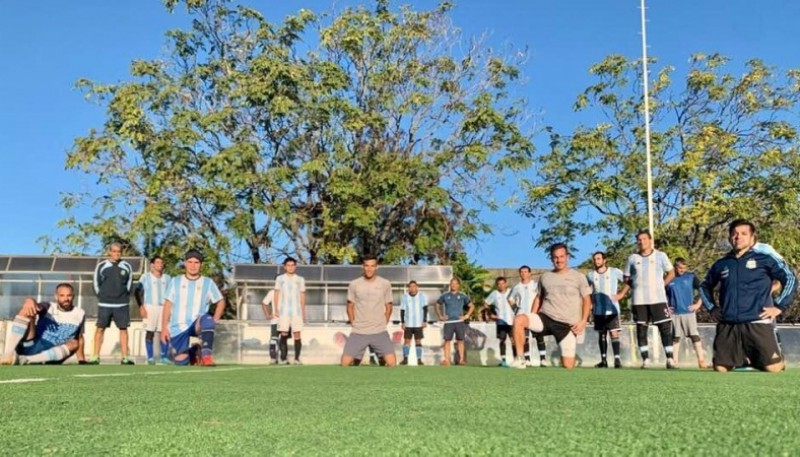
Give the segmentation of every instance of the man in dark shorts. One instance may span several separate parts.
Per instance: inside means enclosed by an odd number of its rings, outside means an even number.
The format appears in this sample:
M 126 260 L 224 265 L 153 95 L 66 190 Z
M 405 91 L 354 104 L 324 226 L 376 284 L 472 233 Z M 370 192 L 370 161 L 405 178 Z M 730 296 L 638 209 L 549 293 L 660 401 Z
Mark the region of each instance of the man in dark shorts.
M 395 366 L 397 362 L 392 341 L 386 329 L 392 313 L 392 293 L 389 281 L 377 275 L 378 264 L 377 259 L 374 255 L 365 255 L 362 260 L 362 267 L 363 275 L 350 282 L 348 289 L 347 308 L 347 315 L 352 328 L 351 333 L 346 342 L 341 359 L 341 366 L 351 366 L 354 361 L 363 357 L 364 351 L 368 348 L 373 349 L 385 362 L 386 366 Z
M 629 292 L 629 286 L 624 283 L 624 276 L 621 270 L 607 266 L 606 253 L 598 251 L 592 255 L 594 270 L 587 274 L 587 279 L 593 290 L 592 294 L 594 329 L 597 331 L 601 360 L 595 367 L 600 368 L 608 368 L 607 359 L 608 337 L 610 334 L 613 356 L 614 354 L 614 368 L 621 368 L 620 345 L 620 301 Z M 622 284 L 622 290 L 618 289 Z
M 413 280 L 407 284 L 408 291 L 403 296 L 401 300 L 401 324 L 403 332 L 403 359 L 400 365 L 407 365 L 412 338 L 415 339 L 415 353 L 418 366 L 423 364 L 422 359 L 423 349 L 422 344 L 423 334 L 423 330 L 427 325 L 427 307 L 428 305 L 426 293 L 420 292 L 417 282 Z
M 781 372 L 785 366 L 773 329 L 772 320 L 788 308 L 793 300 L 796 287 L 796 277 L 789 267 L 772 256 L 753 249 L 756 230 L 753 223 L 745 220 L 735 220 L 729 226 L 729 241 L 733 249 L 723 257 L 713 264 L 700 288 L 700 294 L 705 306 L 718 321 L 714 345 L 714 367 L 716 371 L 726 372 L 747 363 L 754 368 L 768 372 Z M 781 284 L 781 293 L 773 300 L 771 296 L 774 280 Z M 719 304 L 714 301 L 714 289 L 720 285 Z
M 447 366 L 451 364 L 451 342 L 455 336 L 458 355 L 458 361 L 459 365 L 466 365 L 464 340 L 467 326 L 465 322 L 472 314 L 474 307 L 469 297 L 465 294 L 459 292 L 460 286 L 460 281 L 457 277 L 450 280 L 450 290 L 446 293 L 440 296 L 436 304 L 436 310 L 440 321 L 444 322 L 443 330 L 444 352 L 443 359 L 441 364 Z
M 543 273 L 539 280 L 538 294 L 534 300 L 533 312 L 517 314 L 514 323 L 514 338 L 516 347 L 521 347 L 524 342 L 526 329 L 555 337 L 560 349 L 562 368 L 571 369 L 575 366 L 577 344 L 584 333 L 591 309 L 591 289 L 585 275 L 568 267 L 569 254 L 566 244 L 558 243 L 550 247 L 550 255 L 554 270 Z M 525 369 L 526 365 L 524 358 L 518 355 L 511 367 Z
M 114 242 L 108 247 L 108 258 L 96 266 L 93 277 L 94 290 L 98 301 L 98 315 L 94 340 L 94 352 L 88 363 L 99 364 L 99 356 L 103 342 L 105 329 L 109 327 L 112 321 L 118 328 L 121 353 L 121 365 L 134 365 L 134 360 L 128 354 L 129 349 L 128 340 L 128 328 L 130 324 L 130 300 L 133 289 L 133 269 L 129 263 L 121 259 L 122 253 L 122 244 Z
M 507 289 L 507 282 L 506 277 L 497 277 L 495 282 L 496 287 L 485 300 L 485 305 L 489 310 L 489 316 L 496 324 L 496 336 L 498 340 L 500 357 L 500 366 L 506 367 L 510 364 L 507 355 L 506 340 L 511 338 L 512 351 L 515 357 L 518 352 L 513 347 L 512 327 L 515 315 L 515 312 L 510 303 L 510 290 Z
M 672 338 L 672 319 L 668 308 L 665 288 L 673 279 L 675 274 L 673 266 L 666 254 L 654 248 L 651 234 L 646 230 L 640 230 L 636 237 L 639 251 L 629 256 L 624 271 L 625 280 L 630 286 L 632 290 L 632 312 L 637 331 L 637 339 L 642 360 L 641 369 L 650 368 L 648 334 L 648 325 L 653 324 L 658 328 L 667 360 L 666 365 L 668 369 L 676 368 L 673 357 Z

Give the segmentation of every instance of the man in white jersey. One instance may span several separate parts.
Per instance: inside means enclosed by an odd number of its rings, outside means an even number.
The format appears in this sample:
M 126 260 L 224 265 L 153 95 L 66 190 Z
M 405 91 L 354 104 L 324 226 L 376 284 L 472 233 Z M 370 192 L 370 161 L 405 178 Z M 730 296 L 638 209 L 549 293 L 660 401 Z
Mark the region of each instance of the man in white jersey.
M 637 328 L 637 340 L 643 362 L 641 368 L 645 369 L 650 366 L 648 336 L 648 322 L 658 327 L 662 343 L 667 359 L 666 365 L 668 369 L 677 368 L 673 358 L 672 335 L 672 321 L 670 312 L 667 304 L 666 287 L 673 279 L 675 275 L 674 268 L 666 254 L 654 248 L 651 234 L 646 230 L 641 230 L 636 237 L 640 252 L 630 255 L 627 261 L 624 272 L 625 281 L 632 287 L 632 310 L 633 318 Z
M 509 361 L 506 355 L 506 339 L 513 336 L 512 329 L 515 313 L 509 301 L 511 293 L 507 288 L 507 282 L 506 278 L 501 276 L 496 278 L 496 287 L 485 300 L 484 304 L 489 310 L 489 316 L 496 324 L 496 336 L 498 340 L 500 357 L 501 359 L 500 366 L 506 367 L 509 366 Z M 512 341 L 512 352 L 514 346 Z
M 60 364 L 77 352 L 79 363 L 85 362 L 83 332 L 85 324 L 85 315 L 82 309 L 73 306 L 74 290 L 70 284 L 62 283 L 56 286 L 55 303 L 49 302 L 37 303 L 32 297 L 26 299 L 11 325 L 6 344 L 12 349 L 3 356 L 0 364 L 4 365 L 42 363 Z
M 288 256 L 283 263 L 284 273 L 278 276 L 275 281 L 275 290 L 274 301 L 276 310 L 275 315 L 278 319 L 278 329 L 280 333 L 279 347 L 280 351 L 280 364 L 288 364 L 288 338 L 291 329 L 294 340 L 294 365 L 302 365 L 300 358 L 302 346 L 301 336 L 306 310 L 306 290 L 304 278 L 296 274 L 296 260 Z
M 162 257 L 156 255 L 150 259 L 150 271 L 141 276 L 137 285 L 135 296 L 139 309 L 140 316 L 143 320 L 145 331 L 145 346 L 147 357 L 147 363 L 151 365 L 155 364 L 153 340 L 156 332 L 161 332 L 163 302 L 166 296 L 166 287 L 170 280 L 170 276 L 163 273 L 164 269 L 164 262 Z M 160 346 L 160 359 L 162 364 L 171 364 L 168 355 L 168 345 L 162 342 Z
M 523 345 L 525 328 L 535 332 L 554 336 L 560 348 L 562 368 L 572 369 L 575 365 L 578 337 L 584 333 L 591 310 L 591 289 L 585 276 L 568 266 L 569 253 L 566 244 L 558 243 L 550 247 L 550 256 L 554 270 L 543 273 L 539 280 L 539 287 L 531 313 L 517 314 L 514 324 L 514 338 L 517 348 Z M 518 357 L 512 366 L 516 368 L 527 368 L 523 357 Z
M 531 312 L 533 306 L 533 302 L 537 294 L 538 284 L 531 276 L 531 267 L 524 265 L 519 268 L 520 282 L 515 285 L 511 290 L 510 303 L 516 308 L 517 312 L 527 313 Z M 534 336 L 536 340 L 539 354 L 539 367 L 547 367 L 546 352 L 546 346 L 544 340 L 544 335 L 537 333 Z M 528 366 L 533 366 L 530 355 L 530 350 L 529 337 L 530 331 L 526 329 L 523 353 Z M 515 359 L 518 355 L 519 349 L 515 346 L 512 339 L 512 349 Z
M 270 289 L 261 302 L 262 309 L 266 320 L 270 322 L 269 351 L 270 360 L 272 364 L 279 364 L 279 341 L 278 320 L 275 316 L 275 306 L 274 297 L 275 293 L 274 289 Z
M 212 279 L 201 275 L 201 270 L 204 257 L 200 251 L 192 249 L 187 252 L 184 257 L 185 274 L 172 278 L 168 286 L 166 299 L 163 306 L 161 340 L 164 344 L 168 342 L 174 354 L 174 364 L 183 366 L 193 364 L 208 366 L 214 366 L 213 351 L 214 331 L 216 323 L 221 319 L 225 306 L 225 299 Z M 190 337 L 199 337 L 201 341 L 200 349 L 190 345 Z M 215 306 L 213 317 L 210 313 L 209 305 Z
M 624 281 L 624 276 L 621 270 L 607 266 L 607 257 L 605 253 L 598 251 L 592 255 L 594 270 L 586 275 L 593 291 L 592 295 L 594 328 L 598 334 L 598 341 L 601 357 L 601 361 L 594 367 L 601 368 L 608 368 L 607 359 L 608 337 L 610 333 L 612 349 L 614 356 L 614 368 L 621 368 L 620 347 L 620 332 L 621 328 L 619 319 L 620 309 L 619 301 L 623 299 L 630 289 Z M 623 285 L 622 290 L 619 290 L 619 285 Z
M 422 358 L 422 348 L 423 330 L 427 325 L 428 300 L 426 295 L 419 291 L 417 282 L 412 280 L 407 284 L 407 292 L 402 296 L 400 309 L 401 325 L 404 333 L 403 358 L 401 365 L 407 365 L 410 351 L 411 338 L 415 338 L 415 352 L 418 365 L 423 365 Z

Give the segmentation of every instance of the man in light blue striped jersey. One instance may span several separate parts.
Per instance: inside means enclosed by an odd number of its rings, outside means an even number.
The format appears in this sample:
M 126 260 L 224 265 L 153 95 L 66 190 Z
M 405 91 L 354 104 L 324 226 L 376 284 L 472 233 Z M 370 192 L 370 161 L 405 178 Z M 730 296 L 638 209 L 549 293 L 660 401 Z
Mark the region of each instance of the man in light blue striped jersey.
M 301 334 L 303 327 L 306 310 L 306 289 L 304 277 L 296 274 L 297 267 L 296 260 L 288 256 L 283 263 L 284 273 L 276 277 L 275 286 L 274 302 L 275 316 L 278 320 L 278 329 L 280 333 L 279 346 L 281 359 L 279 363 L 288 365 L 288 339 L 291 330 L 294 341 L 294 365 L 302 365 L 300 358 L 302 346 Z
M 485 300 L 484 305 L 489 308 L 489 315 L 490 319 L 495 321 L 496 325 L 496 336 L 498 340 L 501 361 L 500 366 L 507 367 L 510 365 L 507 357 L 506 339 L 513 336 L 512 329 L 515 313 L 509 301 L 511 293 L 507 288 L 507 282 L 506 278 L 501 276 L 496 278 L 495 283 L 496 287 Z M 512 346 L 513 349 L 513 341 L 510 341 Z
M 510 302 L 516 309 L 516 313 L 527 313 L 531 312 L 533 303 L 538 291 L 538 282 L 532 279 L 531 268 L 527 265 L 522 265 L 519 269 L 520 282 L 513 286 L 511 290 Z M 539 357 L 539 367 L 547 367 L 546 348 L 544 337 L 540 332 L 534 335 L 536 340 Z M 533 366 L 530 355 L 530 348 L 529 337 L 531 332 L 526 329 L 523 351 L 524 356 L 527 366 Z M 514 346 L 512 340 L 512 348 L 515 359 L 517 356 L 518 349 Z
M 419 291 L 418 284 L 413 280 L 408 283 L 406 292 L 402 296 L 400 309 L 401 325 L 404 333 L 403 358 L 401 365 L 407 365 L 410 351 L 410 345 L 412 338 L 415 339 L 415 352 L 418 365 L 424 365 L 422 361 L 423 349 L 422 351 L 423 328 L 427 327 L 428 300 L 426 295 Z
M 156 255 L 150 259 L 150 271 L 141 276 L 137 285 L 135 296 L 139 308 L 139 312 L 145 326 L 145 346 L 147 357 L 147 363 L 151 365 L 155 364 L 154 353 L 154 337 L 156 332 L 161 332 L 163 303 L 166 297 L 166 288 L 171 279 L 169 275 L 163 273 L 164 269 L 164 262 L 162 257 Z M 161 341 L 160 348 L 160 358 L 162 364 L 171 364 L 168 355 L 168 345 Z
M 622 368 L 620 353 L 620 302 L 629 291 L 629 286 L 624 283 L 624 276 L 622 271 L 616 268 L 607 266 L 607 261 L 605 252 L 598 251 L 592 255 L 594 270 L 587 274 L 587 279 L 592 289 L 592 296 L 594 329 L 598 334 L 598 338 L 601 360 L 595 367 L 600 368 L 607 368 L 608 334 L 611 338 L 612 351 L 614 355 L 614 368 Z M 621 284 L 623 289 L 618 290 Z

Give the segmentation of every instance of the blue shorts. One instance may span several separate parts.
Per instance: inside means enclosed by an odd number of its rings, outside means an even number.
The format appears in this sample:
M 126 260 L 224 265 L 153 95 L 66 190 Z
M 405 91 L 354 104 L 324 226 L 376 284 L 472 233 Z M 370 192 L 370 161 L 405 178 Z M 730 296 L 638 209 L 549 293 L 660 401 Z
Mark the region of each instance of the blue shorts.
M 171 337 L 170 345 L 175 355 L 188 352 L 190 345 L 190 337 L 196 337 L 199 335 L 196 330 L 198 323 L 196 319 L 187 329 L 177 335 Z
M 51 342 L 41 339 L 35 339 L 21 342 L 17 347 L 17 352 L 19 355 L 30 356 L 41 353 L 54 347 L 59 346 Z

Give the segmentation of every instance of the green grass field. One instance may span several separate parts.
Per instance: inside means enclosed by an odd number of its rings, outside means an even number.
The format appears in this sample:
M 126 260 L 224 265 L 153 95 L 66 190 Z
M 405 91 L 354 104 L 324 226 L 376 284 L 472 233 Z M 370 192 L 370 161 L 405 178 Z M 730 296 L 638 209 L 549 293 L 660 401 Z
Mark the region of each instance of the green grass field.
M 773 376 L 759 373 L 720 374 L 690 370 L 600 370 L 588 368 L 567 372 L 556 368 L 520 370 L 472 367 L 341 368 L 328 366 L 276 367 L 226 366 L 209 368 L 107 366 L 21 366 L 0 368 L 0 407 L 1 415 L 0 454 L 7 455 L 429 455 L 549 454 L 562 455 L 796 455 L 800 450 L 800 369 Z M 41 381 L 10 383 L 22 379 L 45 379 Z

